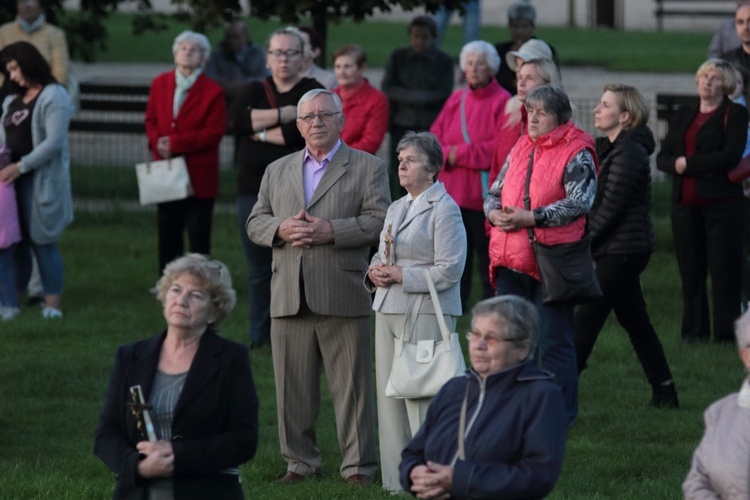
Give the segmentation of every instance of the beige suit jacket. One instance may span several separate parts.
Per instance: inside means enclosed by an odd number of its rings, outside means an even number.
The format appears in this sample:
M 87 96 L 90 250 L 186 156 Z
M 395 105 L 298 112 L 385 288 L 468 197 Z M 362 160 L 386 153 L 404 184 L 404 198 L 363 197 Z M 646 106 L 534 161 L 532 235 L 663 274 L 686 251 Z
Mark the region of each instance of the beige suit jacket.
M 364 152 L 352 149 L 343 142 L 327 167 L 309 203 L 305 207 L 302 169 L 304 150 L 291 154 L 270 164 L 263 176 L 257 202 L 248 219 L 246 227 L 249 238 L 259 245 L 273 247 L 271 294 L 271 317 L 295 316 L 300 308 L 300 283 L 304 281 L 304 291 L 308 307 L 316 314 L 350 317 L 371 315 L 371 296 L 362 285 L 362 277 L 367 272 L 369 247 L 377 242 L 390 201 L 387 173 L 384 163 L 376 157 Z M 303 209 L 313 216 L 330 220 L 334 233 L 334 242 L 305 249 L 288 244 L 277 236 L 278 227 L 287 218 L 297 215 Z

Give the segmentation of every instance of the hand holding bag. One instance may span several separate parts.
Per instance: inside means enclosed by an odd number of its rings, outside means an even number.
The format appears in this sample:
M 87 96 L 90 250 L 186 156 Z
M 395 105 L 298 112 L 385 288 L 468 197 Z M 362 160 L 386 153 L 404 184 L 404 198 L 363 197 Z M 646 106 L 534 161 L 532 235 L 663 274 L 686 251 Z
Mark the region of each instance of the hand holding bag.
M 406 315 L 403 330 L 400 338 L 394 339 L 394 353 L 391 371 L 385 391 L 387 397 L 397 399 L 416 399 L 433 397 L 449 379 L 462 375 L 466 368 L 457 333 L 451 333 L 445 322 L 438 295 L 428 269 L 424 269 L 425 278 L 432 298 L 436 316 L 442 337 L 441 341 L 428 340 L 420 341 L 416 344 L 409 343 L 405 337 L 408 323 L 413 325 L 419 312 L 423 297 L 421 293 Z
M 536 240 L 533 227 L 527 227 L 529 240 L 535 255 L 541 282 L 543 301 L 544 305 L 573 305 L 587 302 L 602 296 L 602 292 L 596 274 L 591 253 L 587 222 L 583 239 L 573 242 L 554 245 L 545 245 Z M 534 150 L 532 150 L 526 177 L 524 195 L 524 206 L 525 210 L 531 210 L 529 187 L 534 157 Z
M 184 199 L 192 195 L 193 191 L 184 157 L 179 157 L 156 161 L 148 161 L 135 165 L 139 190 L 140 205 L 148 205 Z

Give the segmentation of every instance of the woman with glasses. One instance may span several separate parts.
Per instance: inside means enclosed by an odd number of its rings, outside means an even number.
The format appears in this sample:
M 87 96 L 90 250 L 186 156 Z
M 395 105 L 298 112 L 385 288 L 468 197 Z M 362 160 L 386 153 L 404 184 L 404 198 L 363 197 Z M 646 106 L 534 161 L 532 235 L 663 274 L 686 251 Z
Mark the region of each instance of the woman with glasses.
M 238 466 L 254 457 L 258 439 L 258 401 L 245 346 L 218 336 L 220 325 L 234 307 L 236 300 L 229 271 L 224 264 L 201 255 L 189 254 L 168 264 L 156 286 L 167 328 L 160 335 L 119 347 L 109 381 L 106 396 L 95 433 L 95 454 L 117 476 L 113 499 L 239 500 L 243 498 Z M 149 404 L 145 411 L 140 411 L 133 404 Z
M 215 199 L 218 195 L 219 177 L 219 144 L 226 129 L 226 108 L 223 91 L 217 83 L 202 73 L 203 67 L 210 53 L 210 44 L 205 35 L 186 30 L 175 38 L 172 49 L 176 69 L 156 76 L 151 85 L 145 118 L 145 123 L 148 146 L 154 160 L 184 156 L 194 194 L 185 199 L 157 204 L 158 252 L 159 274 L 167 263 L 184 254 L 183 232 L 187 232 L 190 252 L 208 255 L 211 251 L 211 237 L 212 217 Z
M 549 373 L 541 370 L 529 358 L 539 333 L 539 321 L 535 306 L 531 302 L 514 295 L 502 295 L 479 302 L 472 310 L 471 331 L 467 334 L 471 367 L 463 377 L 457 377 L 446 383 L 430 404 L 424 423 L 414 438 L 404 450 L 399 468 L 402 487 L 420 498 L 543 498 L 552 491 L 562 468 L 566 436 L 566 421 L 563 398 Z
M 698 68 L 695 78 L 699 96 L 699 102 L 683 105 L 673 117 L 657 158 L 657 168 L 672 176 L 671 219 L 675 253 L 682 282 L 683 310 L 681 333 L 683 341 L 709 341 L 713 329 L 713 339 L 717 342 L 729 343 L 734 341 L 733 322 L 741 313 L 741 268 L 743 256 L 743 235 L 747 211 L 742 186 L 728 181 L 727 172 L 739 163 L 745 147 L 747 134 L 748 112 L 744 106 L 732 102 L 728 96 L 735 92 L 736 78 L 732 64 L 720 59 L 709 59 Z M 709 314 L 707 274 L 711 277 L 713 322 Z
M 307 91 L 323 87 L 317 80 L 301 77 L 303 63 L 303 41 L 296 29 L 278 29 L 269 36 L 266 62 L 271 74 L 262 81 L 254 81 L 241 90 L 229 111 L 229 128 L 237 137 L 236 163 L 237 171 L 237 223 L 248 266 L 250 336 L 251 348 L 270 345 L 270 309 L 271 249 L 256 245 L 247 238 L 245 224 L 256 202 L 262 177 L 267 166 L 274 161 L 305 147 L 305 142 L 296 126 L 297 102 Z
M 423 421 L 431 398 L 407 399 L 391 399 L 385 394 L 392 367 L 395 340 L 402 337 L 412 344 L 441 339 L 440 329 L 423 269 L 428 269 L 437 291 L 446 324 L 454 332 L 457 319 L 462 313 L 460 298 L 460 282 L 466 259 L 466 235 L 458 206 L 447 193 L 443 184 L 436 180 L 443 163 L 442 150 L 436 137 L 428 132 L 407 132 L 397 145 L 400 185 L 409 193 L 389 206 L 381 235 L 379 251 L 373 256 L 365 282 L 370 291 L 376 291 L 372 309 L 376 312 L 375 356 L 381 467 L 383 488 L 399 492 L 398 465 L 402 450 L 416 433 Z

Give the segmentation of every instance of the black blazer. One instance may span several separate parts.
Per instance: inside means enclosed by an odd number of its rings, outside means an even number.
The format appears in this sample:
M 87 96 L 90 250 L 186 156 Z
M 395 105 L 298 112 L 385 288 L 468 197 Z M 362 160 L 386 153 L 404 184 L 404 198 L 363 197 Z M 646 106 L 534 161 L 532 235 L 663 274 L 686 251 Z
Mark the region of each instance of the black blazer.
M 733 103 L 726 96 L 721 105 L 699 130 L 696 137 L 696 147 L 695 154 L 687 159 L 687 167 L 685 174 L 695 176 L 698 193 L 706 199 L 720 198 L 743 197 L 741 185 L 732 184 L 727 177 L 727 172 L 736 166 L 742 157 L 747 138 L 748 112 L 746 107 Z M 685 105 L 678 109 L 670 123 L 668 131 L 657 157 L 657 169 L 673 175 L 672 202 L 679 202 L 683 176 L 676 173 L 674 166 L 677 157 L 685 155 L 684 135 L 698 113 L 699 103 Z
M 258 400 L 250 368 L 248 353 L 244 346 L 207 331 L 203 335 L 175 408 L 172 430 L 172 443 L 174 454 L 174 496 L 175 500 L 232 499 L 243 498 L 238 476 L 218 472 L 224 469 L 236 467 L 252 458 L 256 452 L 258 436 Z M 142 440 L 137 429 L 135 419 L 126 404 L 130 401 L 129 387 L 138 384 L 142 386 L 144 397 L 148 401 L 166 331 L 159 336 L 119 347 L 110 377 L 105 401 L 95 433 L 95 453 L 116 475 L 117 483 L 113 497 L 119 499 L 143 499 L 148 481 L 137 475 L 137 465 L 140 457 L 135 445 Z

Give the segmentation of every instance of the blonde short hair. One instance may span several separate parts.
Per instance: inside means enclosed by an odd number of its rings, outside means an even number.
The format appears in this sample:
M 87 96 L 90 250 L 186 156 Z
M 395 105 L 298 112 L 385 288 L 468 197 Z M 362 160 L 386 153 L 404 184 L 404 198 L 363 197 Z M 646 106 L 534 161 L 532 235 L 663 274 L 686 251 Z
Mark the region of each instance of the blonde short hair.
M 208 293 L 211 307 L 211 314 L 216 319 L 207 326 L 214 332 L 218 332 L 221 323 L 233 309 L 236 303 L 236 293 L 232 286 L 231 276 L 226 266 L 222 263 L 199 254 L 189 254 L 174 260 L 165 266 L 162 276 L 156 284 L 157 298 L 164 305 L 167 291 L 180 276 L 187 274 L 198 280 Z
M 629 118 L 623 125 L 623 129 L 629 129 L 640 125 L 644 125 L 648 123 L 650 111 L 645 99 L 639 90 L 632 86 L 616 83 L 609 83 L 604 86 L 604 92 L 609 91 L 614 94 L 620 111 L 629 113 Z
M 734 66 L 729 62 L 719 58 L 710 58 L 700 65 L 696 73 L 695 79 L 696 85 L 700 77 L 711 70 L 718 69 L 722 70 L 722 90 L 724 95 L 730 95 L 734 93 L 737 84 Z

